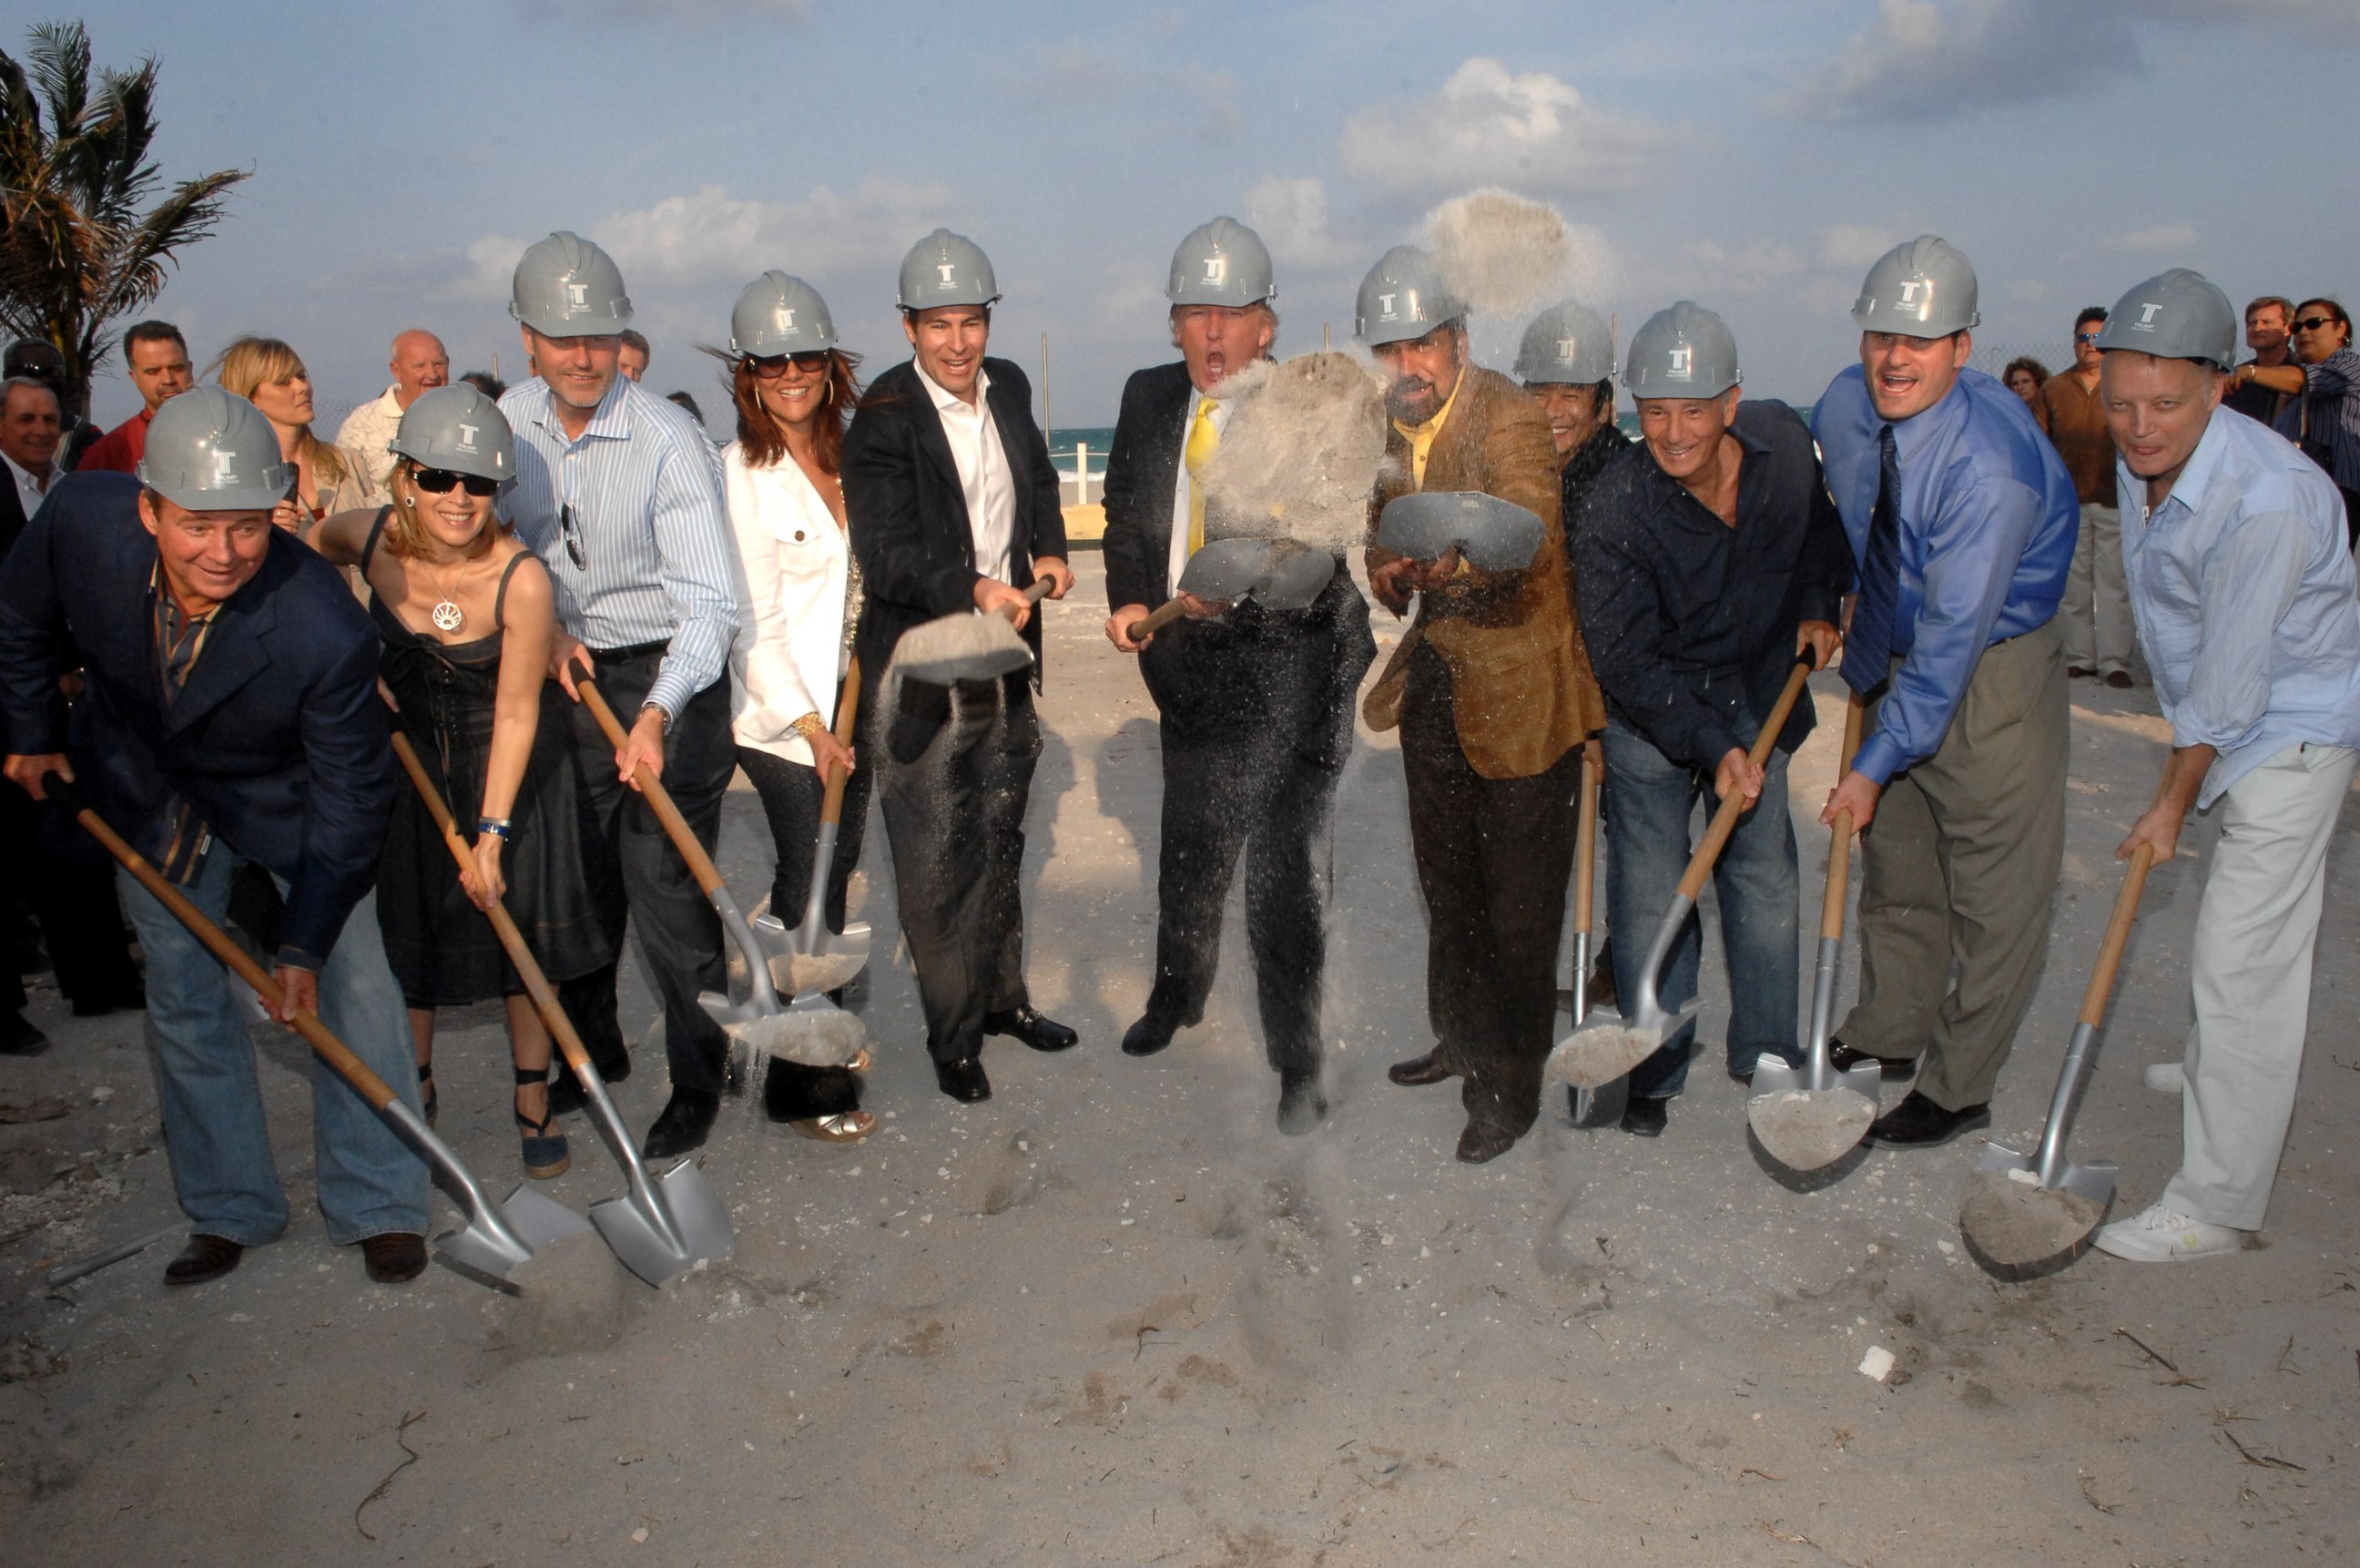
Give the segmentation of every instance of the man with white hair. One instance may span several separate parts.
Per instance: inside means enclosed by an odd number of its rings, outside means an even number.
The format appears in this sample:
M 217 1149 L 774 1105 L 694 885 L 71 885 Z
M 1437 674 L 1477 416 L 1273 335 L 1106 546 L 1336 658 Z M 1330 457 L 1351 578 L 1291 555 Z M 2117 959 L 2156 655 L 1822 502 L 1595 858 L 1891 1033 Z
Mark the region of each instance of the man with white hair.
M 389 447 L 403 413 L 422 392 L 449 383 L 449 356 L 441 341 L 431 332 L 416 328 L 402 331 L 392 341 L 388 368 L 394 380 L 379 397 L 355 409 L 345 420 L 337 435 L 335 444 L 361 454 L 363 473 L 372 501 L 379 504 L 388 499 L 384 484 L 392 461 Z
M 2101 334 L 2102 397 L 2118 455 L 2128 591 L 2173 745 L 2156 799 L 2115 852 L 2125 860 L 2144 847 L 2169 862 L 2190 809 L 2218 816 L 2190 964 L 2195 1014 L 2182 1064 L 2149 1069 L 2155 1088 L 2185 1088 L 2183 1163 L 2153 1206 L 2098 1232 L 2096 1246 L 2130 1262 L 2169 1262 L 2237 1251 L 2263 1221 L 2291 1113 L 2304 1046 L 2327 851 L 2360 759 L 2360 616 L 2342 504 L 2330 479 L 2283 437 L 2222 405 L 2225 370 L 2234 362 L 2236 319 L 2225 295 L 2199 273 L 2175 269 L 2135 287 L 2118 304 Z

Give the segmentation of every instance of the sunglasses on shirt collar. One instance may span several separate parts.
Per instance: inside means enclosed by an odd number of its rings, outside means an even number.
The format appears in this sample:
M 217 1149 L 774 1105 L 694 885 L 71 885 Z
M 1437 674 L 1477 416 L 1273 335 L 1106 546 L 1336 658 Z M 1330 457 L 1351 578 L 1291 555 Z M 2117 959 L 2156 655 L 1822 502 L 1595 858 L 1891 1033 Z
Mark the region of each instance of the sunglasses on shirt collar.
M 499 483 L 497 479 L 441 469 L 423 468 L 413 471 L 410 477 L 411 482 L 421 492 L 437 495 L 447 494 L 455 487 L 464 486 L 466 495 L 477 499 L 490 498 L 497 492 Z

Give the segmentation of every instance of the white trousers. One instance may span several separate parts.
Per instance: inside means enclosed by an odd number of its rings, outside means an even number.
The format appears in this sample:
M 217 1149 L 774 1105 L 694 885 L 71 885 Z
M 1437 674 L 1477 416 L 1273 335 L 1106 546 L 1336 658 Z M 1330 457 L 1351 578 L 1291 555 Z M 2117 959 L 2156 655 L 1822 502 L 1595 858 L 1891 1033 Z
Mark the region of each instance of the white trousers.
M 2068 665 L 2105 674 L 2128 669 L 2136 629 L 2128 596 L 2120 536 L 2120 514 L 2117 508 L 2082 503 L 2076 545 L 2059 613 Z
M 2222 827 L 2202 897 L 2191 965 L 2196 1020 L 2186 1045 L 2183 1164 L 2162 1194 L 2165 1206 L 2212 1223 L 2252 1231 L 2262 1225 L 2289 1122 L 2306 1039 L 2315 946 L 2322 909 L 2325 854 L 2360 760 L 2354 749 L 2311 744 L 2282 750 L 2239 781 L 2217 803 Z

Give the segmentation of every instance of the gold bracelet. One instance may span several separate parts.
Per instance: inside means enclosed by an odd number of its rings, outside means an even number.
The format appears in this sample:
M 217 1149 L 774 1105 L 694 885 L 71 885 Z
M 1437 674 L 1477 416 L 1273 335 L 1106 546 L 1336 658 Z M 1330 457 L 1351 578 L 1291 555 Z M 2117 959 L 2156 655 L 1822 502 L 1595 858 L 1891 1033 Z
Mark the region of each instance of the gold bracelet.
M 793 721 L 790 728 L 800 737 L 808 742 L 827 728 L 825 721 L 815 711 L 805 715 Z

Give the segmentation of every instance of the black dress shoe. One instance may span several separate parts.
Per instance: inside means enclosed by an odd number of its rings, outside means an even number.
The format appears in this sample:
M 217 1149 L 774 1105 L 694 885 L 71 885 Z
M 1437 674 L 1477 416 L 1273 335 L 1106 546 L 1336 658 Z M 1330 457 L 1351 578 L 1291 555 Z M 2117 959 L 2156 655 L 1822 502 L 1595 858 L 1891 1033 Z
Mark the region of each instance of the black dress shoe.
M 12 1010 L 0 1014 L 0 1055 L 31 1057 L 46 1051 L 51 1043 L 48 1036 L 36 1025 L 24 1018 L 20 1011 Z
M 192 1234 L 185 1247 L 166 1267 L 163 1277 L 166 1286 L 184 1286 L 204 1283 L 224 1276 L 237 1267 L 245 1249 L 242 1245 L 216 1235 L 202 1233 Z
M 1907 1081 L 1915 1076 L 1919 1059 L 1914 1057 L 1897 1058 L 1874 1057 L 1844 1045 L 1841 1040 L 1830 1040 L 1830 1061 L 1834 1072 L 1841 1074 L 1861 1064 L 1874 1062 L 1879 1066 L 1883 1081 Z
M 1971 1106 L 1953 1111 L 1943 1108 L 1914 1089 L 1899 1104 L 1873 1123 L 1866 1135 L 1866 1142 L 1885 1147 L 1919 1148 L 1938 1146 L 1972 1128 L 1988 1125 L 1990 1119 L 1988 1104 Z
M 1328 1109 L 1317 1073 L 1290 1073 L 1282 1074 L 1281 1093 L 1277 1112 L 1277 1124 L 1283 1134 L 1291 1136 L 1304 1135 L 1313 1131 L 1325 1117 Z
M 424 1237 L 414 1234 L 392 1233 L 366 1237 L 360 1243 L 368 1278 L 382 1285 L 410 1282 L 425 1270 L 428 1257 Z
M 550 1115 L 570 1114 L 583 1110 L 586 1103 L 586 1095 L 574 1073 L 560 1056 L 552 1063 L 552 1073 L 548 1092 L 548 1107 Z M 610 1087 L 628 1079 L 631 1070 L 630 1058 L 627 1056 L 612 1068 L 594 1063 L 602 1082 Z
M 1662 1136 L 1667 1125 L 1669 1099 L 1666 1097 L 1643 1097 L 1634 1095 L 1628 1099 L 1619 1124 L 1621 1130 L 1636 1136 L 1651 1138 Z
M 947 1062 L 936 1062 L 935 1067 L 938 1086 L 944 1093 L 957 1101 L 969 1103 L 988 1100 L 991 1094 L 989 1080 L 978 1058 L 968 1057 Z
M 1460 1162 L 1471 1164 L 1486 1163 L 1507 1152 L 1516 1142 L 1516 1135 L 1494 1124 L 1470 1121 L 1462 1131 L 1456 1151 L 1456 1158 Z
M 1388 1069 L 1387 1076 L 1393 1084 L 1407 1087 L 1425 1086 L 1441 1082 L 1453 1076 L 1452 1072 L 1440 1062 L 1436 1052 L 1430 1052 L 1393 1064 Z
M 643 1158 L 652 1160 L 688 1153 L 705 1145 L 718 1111 L 717 1094 L 676 1087 L 669 1102 L 649 1129 L 643 1146 Z
M 1014 1037 L 1035 1051 L 1056 1052 L 1071 1048 L 1078 1043 L 1078 1035 L 1075 1030 L 1046 1017 L 1028 1005 L 1006 1012 L 987 1014 L 983 1021 L 985 1034 Z
M 1169 1046 L 1179 1025 L 1177 1021 L 1151 1011 L 1141 1017 L 1128 1028 L 1120 1045 L 1123 1054 L 1134 1057 L 1145 1057 L 1159 1053 Z
M 2127 671 L 2116 670 L 2107 673 L 2103 677 L 2104 684 L 2111 688 L 2121 690 L 2130 689 L 2135 685 L 2134 678 Z

